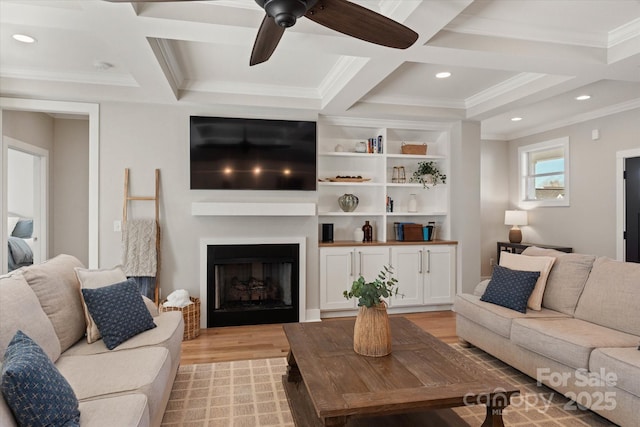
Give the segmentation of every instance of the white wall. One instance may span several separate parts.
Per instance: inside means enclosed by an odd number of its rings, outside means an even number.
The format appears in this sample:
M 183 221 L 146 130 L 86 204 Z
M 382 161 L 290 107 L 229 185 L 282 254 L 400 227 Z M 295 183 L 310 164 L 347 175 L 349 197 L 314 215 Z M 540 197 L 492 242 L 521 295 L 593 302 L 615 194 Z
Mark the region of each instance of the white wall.
M 480 122 L 459 122 L 452 128 L 451 153 L 451 163 L 452 167 L 450 184 L 452 197 L 451 202 L 451 216 L 452 220 L 451 233 L 453 240 L 458 240 L 458 263 L 457 268 L 458 282 L 461 292 L 470 293 L 480 280 L 480 246 L 481 232 L 480 173 L 480 153 L 481 149 L 480 134 Z
M 537 208 L 529 212 L 529 226 L 522 227 L 523 233 L 523 240 L 538 243 L 571 246 L 575 252 L 596 254 L 616 258 L 616 151 L 640 148 L 640 108 L 630 111 L 600 118 L 512 141 L 509 148 L 510 182 L 509 198 L 511 207 L 518 207 L 518 163 L 517 152 L 519 146 L 568 136 L 570 140 L 571 207 Z M 591 139 L 592 129 L 600 129 L 600 139 L 595 141 Z
M 17 214 L 23 217 L 32 218 L 34 215 L 34 156 L 14 149 L 8 149 L 7 165 L 8 169 L 7 174 L 7 206 L 8 212 Z
M 509 226 L 504 226 L 504 211 L 509 208 L 509 144 L 505 141 L 499 141 L 483 140 L 481 144 L 481 177 L 480 181 L 481 187 L 481 273 L 483 277 L 491 277 L 492 269 L 489 261 L 493 257 L 497 263 L 496 247 L 498 241 L 505 241 L 508 237 Z
M 307 237 L 307 309 L 319 308 L 318 269 L 318 221 L 316 217 L 291 217 L 286 219 L 275 217 L 195 217 L 191 215 L 191 203 L 198 201 L 277 201 L 316 202 L 315 192 L 274 192 L 189 190 L 189 115 L 216 115 L 220 112 L 170 106 L 107 103 L 101 105 L 100 142 L 100 267 L 109 267 L 121 262 L 121 232 L 114 232 L 113 221 L 122 219 L 124 188 L 124 168 L 130 168 L 130 193 L 135 196 L 150 196 L 155 192 L 154 169 L 160 169 L 161 270 L 159 280 L 163 297 L 175 289 L 185 289 L 195 296 L 199 296 L 199 239 L 204 238 L 228 238 L 242 236 L 261 237 L 296 236 Z M 129 204 L 128 218 L 154 217 L 153 203 L 134 201 Z

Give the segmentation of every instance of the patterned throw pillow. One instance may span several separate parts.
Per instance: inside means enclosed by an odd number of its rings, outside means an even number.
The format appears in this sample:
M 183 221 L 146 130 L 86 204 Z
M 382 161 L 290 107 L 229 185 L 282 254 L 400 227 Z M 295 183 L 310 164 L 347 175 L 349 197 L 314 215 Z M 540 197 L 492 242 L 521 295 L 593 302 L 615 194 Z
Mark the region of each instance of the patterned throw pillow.
M 7 348 L 4 358 L 0 388 L 5 399 L 20 426 L 59 426 L 70 427 L 79 426 L 80 413 L 76 395 L 69 384 L 41 348 L 34 341 L 21 331 L 17 331 Z
M 110 351 L 130 338 L 145 331 L 156 327 L 152 317 L 145 304 L 134 280 L 130 279 L 123 282 L 95 289 L 81 289 L 87 307 L 99 330 L 105 344 Z
M 526 314 L 527 302 L 541 273 L 537 272 L 512 270 L 508 268 L 497 265 L 494 268 L 491 280 L 487 286 L 485 293 L 482 296 L 480 300 L 502 306 Z

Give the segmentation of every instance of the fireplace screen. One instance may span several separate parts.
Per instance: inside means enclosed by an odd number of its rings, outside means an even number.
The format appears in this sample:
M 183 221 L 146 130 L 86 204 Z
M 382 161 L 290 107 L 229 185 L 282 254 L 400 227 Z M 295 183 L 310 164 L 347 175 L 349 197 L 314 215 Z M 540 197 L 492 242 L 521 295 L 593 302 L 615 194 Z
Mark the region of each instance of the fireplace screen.
M 291 279 L 292 273 L 292 263 L 286 262 L 254 262 L 250 263 L 244 263 L 221 265 L 215 265 L 215 310 L 243 310 L 292 307 Z
M 249 245 L 211 245 L 207 247 L 207 327 L 221 326 L 297 322 L 299 318 L 299 244 L 251 244 Z

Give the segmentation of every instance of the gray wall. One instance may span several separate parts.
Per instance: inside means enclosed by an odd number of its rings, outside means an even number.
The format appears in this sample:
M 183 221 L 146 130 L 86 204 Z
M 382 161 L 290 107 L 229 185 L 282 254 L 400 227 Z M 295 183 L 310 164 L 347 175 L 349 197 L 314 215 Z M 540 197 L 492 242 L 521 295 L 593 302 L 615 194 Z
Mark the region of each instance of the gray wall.
M 511 208 L 518 206 L 518 165 L 517 152 L 519 146 L 568 136 L 570 140 L 571 207 L 557 207 L 537 208 L 529 211 L 529 225 L 522 228 L 524 241 L 548 244 L 572 246 L 575 252 L 594 254 L 616 258 L 616 152 L 624 150 L 640 148 L 640 108 L 629 111 L 600 118 L 511 141 L 509 145 L 510 182 L 509 199 Z M 595 141 L 591 139 L 592 129 L 600 129 L 600 139 Z

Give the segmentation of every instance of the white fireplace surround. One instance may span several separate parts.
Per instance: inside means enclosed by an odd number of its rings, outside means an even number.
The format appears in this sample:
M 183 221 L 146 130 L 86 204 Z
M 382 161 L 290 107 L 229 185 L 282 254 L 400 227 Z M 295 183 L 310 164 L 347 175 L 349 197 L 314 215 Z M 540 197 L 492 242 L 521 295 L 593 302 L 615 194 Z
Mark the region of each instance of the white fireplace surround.
M 299 298 L 299 322 L 306 321 L 306 237 L 260 237 L 258 238 L 204 238 L 200 239 L 200 285 L 201 315 L 200 320 L 201 328 L 207 328 L 207 321 L 208 317 L 207 306 L 207 247 L 211 245 L 241 245 L 264 244 L 297 244 L 299 249 L 299 288 L 298 292 Z

